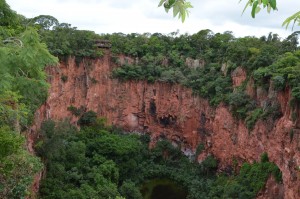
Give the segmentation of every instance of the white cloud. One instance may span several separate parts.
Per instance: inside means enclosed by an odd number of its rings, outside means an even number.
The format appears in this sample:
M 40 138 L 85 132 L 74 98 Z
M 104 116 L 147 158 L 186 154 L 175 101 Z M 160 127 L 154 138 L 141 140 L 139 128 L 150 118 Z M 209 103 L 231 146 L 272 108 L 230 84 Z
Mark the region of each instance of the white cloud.
M 148 32 L 153 33 L 158 32 L 166 34 L 175 31 L 179 29 L 181 34 L 187 32 L 191 34 L 199 31 L 202 29 L 210 29 L 214 32 L 232 31 L 237 36 L 257 35 L 256 36 L 266 35 L 270 32 L 277 33 L 282 37 L 285 37 L 293 32 L 290 30 L 285 30 L 281 25 L 285 18 L 294 13 L 300 8 L 300 1 L 278 1 L 279 10 L 268 15 L 264 9 L 258 14 L 256 19 L 251 18 L 249 9 L 241 16 L 246 0 L 238 4 L 239 0 L 191 0 L 194 7 L 191 11 L 190 18 L 189 17 L 183 25 L 178 19 L 173 19 L 171 13 L 166 14 L 163 8 L 157 8 L 159 0 L 68 0 L 49 0 L 45 1 L 37 0 L 6 0 L 13 10 L 29 18 L 43 14 L 51 15 L 57 18 L 61 22 L 65 22 L 71 24 L 79 29 L 85 29 L 94 31 L 98 33 L 111 33 L 115 32 L 132 33 L 141 33 Z

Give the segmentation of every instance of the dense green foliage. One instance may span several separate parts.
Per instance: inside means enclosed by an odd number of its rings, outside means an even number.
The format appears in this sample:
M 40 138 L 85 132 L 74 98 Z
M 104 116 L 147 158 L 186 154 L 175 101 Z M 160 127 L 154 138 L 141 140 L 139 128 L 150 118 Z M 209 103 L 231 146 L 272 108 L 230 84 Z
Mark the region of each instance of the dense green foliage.
M 32 123 L 34 112 L 45 102 L 49 85 L 46 81 L 46 75 L 44 71 L 44 66 L 55 65 L 59 60 L 50 54 L 63 57 L 74 55 L 78 57 L 94 57 L 102 55 L 102 51 L 95 46 L 95 41 L 100 37 L 90 31 L 83 31 L 77 30 L 68 24 L 60 24 L 57 19 L 51 16 L 43 15 L 28 19 L 14 12 L 4 0 L 0 0 L 0 106 L 0 198 L 24 198 L 30 194 L 29 189 L 33 181 L 34 175 L 43 168 L 39 158 L 29 154 L 25 146 L 25 138 L 19 133 L 26 131 Z M 82 122 L 89 126 L 89 116 L 86 122 L 83 117 Z M 49 45 L 47 46 L 41 42 L 40 38 Z
M 29 194 L 28 189 L 32 183 L 34 174 L 35 174 L 42 169 L 42 164 L 39 159 L 32 155 L 23 147 L 24 141 L 24 137 L 11 130 L 7 127 L 1 127 L 0 130 L 0 186 L 0 197 L 4 199 L 6 198 L 13 199 L 17 199 L 22 198 Z
M 57 124 L 50 120 L 43 123 L 41 130 L 41 137 L 36 147 L 38 153 L 46 163 L 47 170 L 46 177 L 42 182 L 40 193 L 40 198 L 83 198 L 114 198 L 122 196 L 128 199 L 138 199 L 142 198 L 140 191 L 145 182 L 152 179 L 162 178 L 169 179 L 185 188 L 188 193 L 187 199 L 210 198 L 254 198 L 258 191 L 263 188 L 266 181 L 271 173 L 276 176 L 279 181 L 281 180 L 280 171 L 276 165 L 269 162 L 266 153 L 262 158 L 261 162 L 252 164 L 244 163 L 238 175 L 229 175 L 223 174 L 219 176 L 216 175 L 217 161 L 213 156 L 209 156 L 200 164 L 193 162 L 183 155 L 181 151 L 166 140 L 159 141 L 154 149 L 148 149 L 148 143 L 149 139 L 146 135 L 126 134 L 122 133 L 115 128 L 105 126 L 102 120 L 98 119 L 93 125 L 83 126 L 80 131 L 66 122 L 62 122 Z
M 192 35 L 183 35 L 177 36 L 177 33 L 170 33 L 170 35 L 163 35 L 158 33 L 152 34 L 132 34 L 126 35 L 121 33 L 117 33 L 110 35 L 103 35 L 102 37 L 112 42 L 112 52 L 117 55 L 122 54 L 129 56 L 138 58 L 138 63 L 130 65 L 126 64 L 115 71 L 115 76 L 121 79 L 145 79 L 153 77 L 156 80 L 164 79 L 161 76 L 163 71 L 169 71 L 169 73 L 183 73 L 178 82 L 184 82 L 187 77 L 195 72 L 194 70 L 205 70 L 205 75 L 209 72 L 215 73 L 213 77 L 225 77 L 238 66 L 243 66 L 249 73 L 259 68 L 268 66 L 272 64 L 277 60 L 279 56 L 287 52 L 294 52 L 297 48 L 298 41 L 297 31 L 285 39 L 281 41 L 277 34 L 270 33 L 267 37 L 265 36 L 258 38 L 253 37 L 235 38 L 231 32 L 217 33 L 215 34 L 209 30 L 202 30 L 197 33 Z M 187 58 L 200 59 L 200 64 L 196 67 L 187 68 L 185 63 Z M 189 87 L 189 82 L 186 83 Z
M 27 128 L 31 124 L 35 110 L 46 100 L 48 86 L 44 69 L 45 65 L 57 64 L 57 59 L 48 52 L 46 45 L 40 42 L 39 36 L 36 30 L 30 27 L 25 27 L 26 18 L 11 10 L 4 0 L 0 0 L 0 82 L 0 198 L 6 199 L 7 198 L 24 198 L 30 194 L 29 189 L 33 181 L 34 175 L 42 169 L 42 163 L 38 158 L 30 154 L 26 149 L 24 136 L 19 133 Z
M 38 31 L 41 37 L 42 41 L 46 43 L 51 54 L 61 57 L 76 56 L 77 58 L 86 57 L 94 58 L 102 56 L 103 52 L 96 47 L 96 41 L 100 39 L 100 36 L 96 34 L 92 31 L 82 30 L 77 30 L 77 28 L 70 25 L 72 24 L 65 23 L 61 23 L 55 18 L 51 16 L 47 15 L 41 15 L 28 20 L 30 25 L 35 27 Z
M 281 173 L 277 166 L 273 163 L 269 162 L 267 154 L 263 153 L 261 156 L 261 162 L 251 164 L 245 163 L 242 166 L 238 175 L 233 178 L 230 176 L 220 175 L 217 179 L 213 184 L 212 193 L 209 198 L 255 198 L 258 191 L 264 187 L 265 183 L 268 178 L 271 172 L 277 182 L 280 182 L 282 179 Z
M 274 84 L 275 89 L 279 90 L 283 90 L 286 86 L 290 86 L 292 90 L 292 95 L 296 100 L 300 100 L 299 95 L 299 90 L 300 84 L 299 86 L 300 78 L 300 51 L 296 51 L 294 52 L 288 52 L 280 56 L 278 60 L 274 63 L 264 68 L 260 68 L 254 71 L 254 77 L 258 84 L 262 84 L 271 80 L 275 83 Z

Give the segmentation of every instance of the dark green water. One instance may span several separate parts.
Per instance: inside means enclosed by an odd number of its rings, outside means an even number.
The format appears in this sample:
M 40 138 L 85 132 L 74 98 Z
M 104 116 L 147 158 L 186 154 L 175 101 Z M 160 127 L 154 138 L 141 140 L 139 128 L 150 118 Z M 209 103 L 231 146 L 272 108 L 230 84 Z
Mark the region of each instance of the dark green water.
M 154 180 L 147 181 L 142 187 L 141 191 L 144 199 L 186 199 L 187 195 L 187 191 L 183 189 L 183 188 L 172 181 L 168 179 L 152 179 Z

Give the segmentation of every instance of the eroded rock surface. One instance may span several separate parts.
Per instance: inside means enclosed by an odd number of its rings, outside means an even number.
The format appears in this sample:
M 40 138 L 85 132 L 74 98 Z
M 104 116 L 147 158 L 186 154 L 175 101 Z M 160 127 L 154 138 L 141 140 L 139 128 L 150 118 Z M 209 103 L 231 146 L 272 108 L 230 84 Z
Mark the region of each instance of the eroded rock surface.
M 297 122 L 291 120 L 291 110 L 289 105 L 290 91 L 278 93 L 276 97 L 281 106 L 283 116 L 270 126 L 266 121 L 258 121 L 253 130 L 249 131 L 243 122 L 235 119 L 231 114 L 228 107 L 221 104 L 216 108 L 210 107 L 207 100 L 194 96 L 191 90 L 178 85 L 159 83 L 150 84 L 142 81 L 131 81 L 123 82 L 111 78 L 111 70 L 115 67 L 108 52 L 103 58 L 95 60 L 83 60 L 79 66 L 76 65 L 74 58 L 70 58 L 66 63 L 62 63 L 56 68 L 48 68 L 50 88 L 48 100 L 36 113 L 35 126 L 31 129 L 34 133 L 43 120 L 49 119 L 60 120 L 68 117 L 74 124 L 79 119 L 66 109 L 71 106 L 78 107 L 83 107 L 87 110 L 92 110 L 102 117 L 106 117 L 109 124 L 114 124 L 123 128 L 128 131 L 138 131 L 148 132 L 151 136 L 152 144 L 161 138 L 168 138 L 189 155 L 193 155 L 199 143 L 205 144 L 205 149 L 198 159 L 200 162 L 206 154 L 213 154 L 220 162 L 220 170 L 224 169 L 233 164 L 233 159 L 237 161 L 239 165 L 246 161 L 251 162 L 259 160 L 262 153 L 267 152 L 270 160 L 278 165 L 283 175 L 282 196 L 287 199 L 300 198 L 300 183 L 299 178 L 300 154 L 299 150 L 300 144 L 300 128 L 296 127 Z M 236 86 L 240 85 L 245 79 L 246 74 L 241 68 L 233 76 L 233 81 Z M 269 182 L 265 192 L 272 192 L 273 183 Z M 248 92 L 257 95 L 252 89 L 247 86 Z M 262 193 L 259 198 L 269 198 Z

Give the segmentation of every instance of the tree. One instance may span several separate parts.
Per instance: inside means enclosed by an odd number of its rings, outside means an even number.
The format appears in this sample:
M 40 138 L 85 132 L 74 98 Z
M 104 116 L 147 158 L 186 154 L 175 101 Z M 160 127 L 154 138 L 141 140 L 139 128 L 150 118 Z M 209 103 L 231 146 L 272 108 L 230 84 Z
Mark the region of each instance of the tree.
M 35 174 L 41 170 L 43 166 L 40 159 L 31 154 L 25 147 L 25 137 L 19 133 L 27 128 L 33 118 L 35 110 L 43 103 L 47 96 L 47 91 L 48 85 L 46 81 L 46 74 L 43 68 L 48 65 L 55 65 L 59 60 L 51 55 L 47 49 L 46 45 L 40 42 L 39 36 L 35 29 L 27 26 L 27 19 L 10 9 L 5 0 L 0 0 L 0 198 L 26 198 L 30 193 L 30 185 L 32 184 Z
M 193 7 L 189 1 L 183 0 L 160 0 L 159 7 L 163 5 L 165 9 L 166 13 L 167 12 L 172 8 L 173 8 L 173 17 L 174 17 L 178 16 L 179 20 L 181 18 L 183 23 L 185 20 L 186 16 L 190 15 L 189 14 L 189 8 L 193 8 Z M 256 15 L 256 14 L 260 12 L 261 9 L 267 9 L 268 14 L 272 9 L 273 11 L 277 10 L 277 1 L 275 0 L 248 0 L 243 11 L 244 12 L 248 7 L 252 7 L 251 10 L 251 15 L 254 19 Z M 299 11 L 289 17 L 283 22 L 282 26 L 288 27 L 289 26 L 292 21 L 293 23 L 293 27 L 296 23 L 299 27 L 300 23 L 300 11 Z M 241 3 L 242 0 L 240 0 Z
M 78 124 L 81 126 L 87 126 L 95 124 L 96 122 L 97 117 L 96 113 L 92 111 L 89 111 L 85 113 L 80 117 L 79 121 L 78 119 Z
M 59 25 L 59 21 L 55 18 L 53 16 L 47 15 L 39 15 L 39 16 L 32 18 L 30 21 L 31 24 L 35 24 L 39 25 L 42 29 L 47 30 L 48 30 L 54 27 L 54 26 L 58 26 Z
M 5 0 L 0 0 L 0 26 L 4 26 L 13 25 L 17 23 L 18 23 L 18 17 L 17 13 L 11 10 L 9 5 L 7 4 Z
M 271 10 L 277 10 L 277 4 L 276 0 L 248 0 L 247 4 L 246 4 L 243 13 L 247 8 L 248 7 L 252 7 L 251 11 L 251 15 L 254 19 L 255 17 L 255 15 L 260 12 L 261 9 L 267 9 L 267 11 L 269 14 Z M 292 21 L 294 26 L 296 22 L 299 27 L 300 23 L 300 11 L 294 14 L 286 19 L 283 23 L 282 26 L 284 26 L 287 28 L 290 24 Z M 240 0 L 241 3 L 242 0 Z

